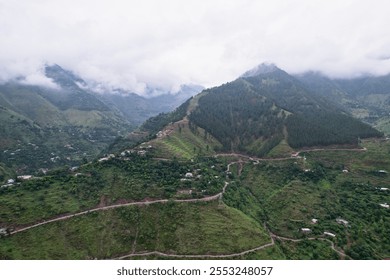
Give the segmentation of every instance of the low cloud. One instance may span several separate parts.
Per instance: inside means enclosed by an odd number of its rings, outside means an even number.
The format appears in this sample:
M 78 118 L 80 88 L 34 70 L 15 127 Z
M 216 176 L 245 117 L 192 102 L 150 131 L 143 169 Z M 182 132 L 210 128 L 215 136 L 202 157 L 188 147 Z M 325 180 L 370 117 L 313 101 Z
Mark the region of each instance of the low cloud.
M 63 0 L 13 1 L 0 0 L 0 35 L 3 39 L 0 48 L 0 80 L 4 81 L 23 76 L 26 83 L 38 83 L 53 85 L 50 81 L 41 76 L 40 67 L 45 63 L 56 63 L 74 72 L 104 91 L 121 88 L 145 95 L 151 87 L 173 91 L 183 84 L 201 84 L 207 87 L 214 86 L 234 79 L 247 70 L 265 61 L 272 62 L 289 72 L 296 73 L 312 70 L 339 77 L 351 77 L 365 73 L 380 75 L 390 72 L 389 54 L 390 44 L 388 11 L 390 7 L 387 1 L 350 0 L 346 1 L 290 0 L 260 1 L 256 0 L 210 1 L 149 0 L 141 1 L 128 1 L 122 0 L 106 1 L 81 0 L 76 3 Z
M 20 83 L 30 85 L 35 85 L 49 88 L 56 89 L 60 89 L 60 88 L 57 84 L 53 82 L 53 80 L 45 76 L 44 73 L 40 72 L 38 72 L 34 74 L 31 74 L 20 79 L 19 80 Z

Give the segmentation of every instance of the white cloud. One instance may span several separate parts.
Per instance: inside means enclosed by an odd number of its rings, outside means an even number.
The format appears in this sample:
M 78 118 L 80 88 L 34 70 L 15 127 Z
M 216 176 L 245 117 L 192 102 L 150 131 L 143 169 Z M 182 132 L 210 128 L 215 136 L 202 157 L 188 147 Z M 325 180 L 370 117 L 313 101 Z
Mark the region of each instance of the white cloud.
M 56 89 L 60 89 L 60 87 L 56 84 L 54 83 L 52 79 L 46 77 L 43 73 L 44 72 L 35 72 L 37 73 L 30 74 L 26 76 L 22 79 L 19 82 L 23 84 L 32 85 L 36 85 L 51 88 Z
M 384 74 L 390 72 L 390 33 L 387 28 L 390 24 L 388 1 L 349 0 L 339 1 L 302 0 L 292 1 L 284 0 L 262 1 L 256 0 L 210 1 L 150 0 L 76 0 L 20 0 L 16 1 L 0 0 L 0 34 L 2 41 L 0 48 L 0 79 L 5 80 L 19 76 L 27 76 L 26 81 L 40 79 L 31 77 L 44 62 L 56 63 L 77 73 L 84 78 L 97 81 L 108 88 L 125 88 L 141 93 L 145 91 L 146 85 L 169 89 L 175 88 L 184 83 L 198 83 L 207 86 L 214 86 L 233 79 L 247 70 L 264 61 L 274 62 L 285 70 L 296 73 L 311 69 L 320 71 L 335 76 L 351 76 L 363 73 Z

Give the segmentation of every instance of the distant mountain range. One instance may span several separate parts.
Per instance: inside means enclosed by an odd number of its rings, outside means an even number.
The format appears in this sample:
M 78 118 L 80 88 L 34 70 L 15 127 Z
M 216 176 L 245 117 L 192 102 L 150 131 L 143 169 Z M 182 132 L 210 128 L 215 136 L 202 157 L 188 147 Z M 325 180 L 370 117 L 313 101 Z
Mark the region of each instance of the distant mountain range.
M 390 76 L 374 77 L 364 77 L 353 79 L 332 79 L 313 72 L 292 76 L 272 64 L 262 64 L 248 71 L 234 81 L 202 91 L 203 87 L 195 85 L 183 85 L 178 93 L 165 93 L 147 98 L 121 89 L 106 93 L 96 92 L 80 77 L 58 65 L 45 66 L 45 74 L 58 88 L 28 85 L 13 80 L 0 86 L 0 116 L 1 122 L 0 161 L 22 173 L 31 172 L 65 165 L 76 165 L 94 158 L 115 142 L 121 148 L 139 141 L 148 133 L 155 134 L 171 123 L 186 119 L 195 135 L 200 130 L 214 141 L 208 144 L 209 150 L 238 151 L 260 156 L 277 154 L 302 147 L 329 145 L 357 145 L 360 138 L 382 135 L 379 131 L 390 134 Z M 129 142 L 126 136 L 141 124 L 140 133 L 132 134 Z M 122 143 L 118 142 L 118 137 L 126 140 Z M 197 147 L 206 147 L 204 142 Z M 131 138 L 137 134 L 136 140 Z
M 28 85 L 17 81 L 13 81 L 0 85 L 0 130 L 1 134 L 0 145 L 0 161 L 14 168 L 20 173 L 31 172 L 64 165 L 77 165 L 82 161 L 93 159 L 119 136 L 125 136 L 145 120 L 159 113 L 170 111 L 203 88 L 196 86 L 182 86 L 181 91 L 174 95 L 168 93 L 155 97 L 147 98 L 131 93 L 118 90 L 117 94 L 109 93 L 105 94 L 93 92 L 85 81 L 73 73 L 57 65 L 45 66 L 45 75 L 51 79 L 58 88 Z

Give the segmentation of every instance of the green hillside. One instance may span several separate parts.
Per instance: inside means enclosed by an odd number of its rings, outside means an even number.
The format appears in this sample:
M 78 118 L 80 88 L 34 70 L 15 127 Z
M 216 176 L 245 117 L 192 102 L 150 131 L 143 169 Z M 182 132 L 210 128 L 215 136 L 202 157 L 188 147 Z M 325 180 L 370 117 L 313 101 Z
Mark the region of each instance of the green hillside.
M 390 105 L 390 75 L 380 76 L 365 76 L 357 78 L 345 79 L 331 79 L 319 73 L 306 73 L 296 77 L 303 82 L 306 87 L 314 93 L 332 99 L 334 103 L 350 113 L 355 117 L 365 122 L 370 124 L 387 135 L 390 135 L 390 119 L 389 115 Z
M 381 136 L 379 132 L 371 127 L 353 118 L 325 99 L 311 93 L 297 80 L 280 69 L 248 77 L 244 77 L 216 88 L 206 90 L 203 96 L 199 98 L 199 105 L 189 116 L 190 121 L 213 135 L 223 146 L 223 151 L 239 151 L 260 156 L 266 155 L 285 138 L 292 148 L 299 148 L 307 146 L 323 146 L 337 144 L 344 144 L 357 145 L 359 136 L 361 138 Z
M 150 119 L 127 137 L 118 138 L 106 148 L 109 154 L 72 168 L 64 166 L 34 177 L 20 178 L 0 186 L 0 259 L 386 259 L 390 254 L 390 222 L 389 201 L 390 142 L 376 130 L 352 117 L 338 105 L 311 91 L 301 82 L 278 68 L 262 66 L 234 81 L 215 88 L 208 89 L 188 100 L 171 113 L 164 113 Z M 30 142 L 28 150 L 14 149 L 2 153 L 7 155 L 37 156 L 26 152 L 42 149 L 33 140 L 39 137 L 54 146 L 59 143 L 69 149 L 62 141 L 68 141 L 67 134 L 74 136 L 75 131 L 65 130 L 62 122 L 72 123 L 78 134 L 87 133 L 92 126 L 99 136 L 99 129 L 114 127 L 112 118 L 106 119 L 106 114 L 114 112 L 97 109 L 98 103 L 90 102 L 91 108 L 76 108 L 72 106 L 62 110 L 42 96 L 34 101 L 51 107 L 47 109 L 60 129 L 31 120 L 34 110 L 27 116 L 16 110 L 23 104 L 22 100 L 13 102 L 1 93 L 1 116 L 10 124 L 1 143 L 8 146 L 15 138 Z M 15 175 L 11 169 L 0 163 L 0 174 L 4 182 Z M 46 137 L 50 128 L 59 139 Z M 64 88 L 75 86 L 64 79 Z M 56 118 L 57 111 L 66 119 Z M 16 134 L 24 128 L 26 134 Z M 93 147 L 99 147 L 97 140 Z
M 379 170 L 390 170 L 389 157 L 377 157 L 390 152 L 390 141 L 372 140 L 362 142 L 366 150 L 340 150 L 306 151 L 302 157 L 279 160 L 250 158 L 222 157 L 197 157 L 190 160 L 160 159 L 159 149 L 139 147 L 119 155 L 82 166 L 76 170 L 62 169 L 45 176 L 20 182 L 21 184 L 0 189 L 0 227 L 15 233 L 9 236 L 0 236 L 0 259 L 96 259 L 129 258 L 206 259 L 210 258 L 249 259 L 384 259 L 390 252 L 389 228 L 390 214 L 383 205 L 389 204 L 389 193 L 385 189 L 388 182 L 388 174 Z M 310 229 L 309 233 L 302 233 L 302 228 Z M 327 236 L 323 232 L 329 232 L 336 237 Z M 345 220 L 348 224 L 339 223 L 338 219 Z
M 90 94 L 84 93 L 80 96 L 81 100 L 73 97 L 82 94 L 79 92 L 70 94 L 64 90 L 49 89 L 12 83 L 0 85 L 0 118 L 1 122 L 0 129 L 2 136 L 0 142 L 0 161 L 15 169 L 20 174 L 39 172 L 38 169 L 45 169 L 65 165 L 79 165 L 83 159 L 93 159 L 119 135 L 123 135 L 134 127 L 116 113 L 105 108 L 100 101 Z M 73 102 L 61 102 L 67 99 Z M 67 96 L 61 100 L 62 96 Z

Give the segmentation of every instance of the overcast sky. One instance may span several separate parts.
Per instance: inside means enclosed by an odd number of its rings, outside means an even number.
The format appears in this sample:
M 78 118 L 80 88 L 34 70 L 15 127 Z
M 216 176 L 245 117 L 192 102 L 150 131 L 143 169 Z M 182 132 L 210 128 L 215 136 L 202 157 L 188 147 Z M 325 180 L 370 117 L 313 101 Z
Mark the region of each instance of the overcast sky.
M 390 72 L 390 1 L 378 0 L 300 0 L 290 1 L 282 0 L 223 0 L 188 1 L 182 0 L 29 0 L 0 0 L 0 80 L 4 81 L 21 75 L 26 77 L 26 82 L 37 83 L 46 83 L 39 70 L 44 63 L 55 63 L 73 71 L 85 79 L 99 81 L 109 88 L 118 87 L 142 93 L 146 85 L 176 90 L 180 84 L 191 83 L 208 86 L 215 86 L 234 79 L 247 70 L 263 62 L 273 62 L 291 74 L 309 70 L 318 70 L 333 76 L 351 76 L 363 73 L 384 74 Z

